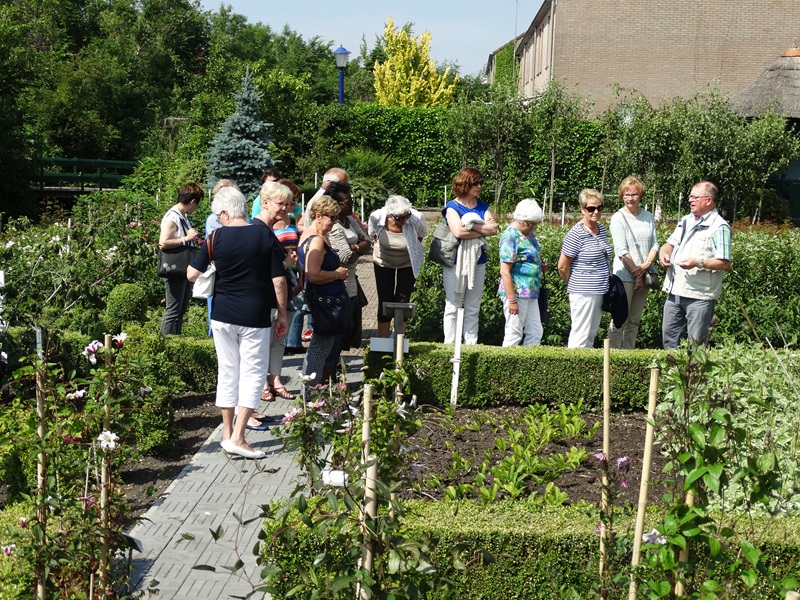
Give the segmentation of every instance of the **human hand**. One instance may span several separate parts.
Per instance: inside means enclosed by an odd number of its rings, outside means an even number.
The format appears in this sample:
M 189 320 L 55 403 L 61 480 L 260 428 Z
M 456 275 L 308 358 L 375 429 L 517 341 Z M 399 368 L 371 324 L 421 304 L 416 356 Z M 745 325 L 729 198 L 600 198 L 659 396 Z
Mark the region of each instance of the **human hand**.
M 284 262 L 287 269 L 292 267 L 293 265 L 297 264 L 297 254 L 295 250 L 289 250 L 286 255 Z
M 518 315 L 519 313 L 519 308 L 517 303 L 510 303 L 509 302 L 508 307 L 509 314 L 514 315 Z
M 691 257 L 687 257 L 674 264 L 684 269 L 691 269 L 700 266 L 700 260 L 696 258 Z
M 549 268 L 549 264 L 546 261 L 542 261 L 541 264 L 542 272 L 545 273 L 547 272 Z
M 340 276 L 338 278 L 342 280 L 346 280 L 348 277 L 348 269 L 345 267 L 338 267 L 335 272 Z
M 668 256 L 664 254 L 660 254 L 659 257 L 659 262 L 662 267 L 668 270 L 671 266 L 671 256 Z
M 282 336 L 287 334 L 289 328 L 287 320 L 284 318 L 279 318 L 276 324 L 275 329 L 274 337 L 277 339 Z
M 187 240 L 193 240 L 198 237 L 198 231 L 194 228 L 190 228 L 187 232 L 186 236 Z
M 640 292 L 644 290 L 644 280 L 643 276 L 640 276 L 636 278 L 634 285 L 634 292 Z

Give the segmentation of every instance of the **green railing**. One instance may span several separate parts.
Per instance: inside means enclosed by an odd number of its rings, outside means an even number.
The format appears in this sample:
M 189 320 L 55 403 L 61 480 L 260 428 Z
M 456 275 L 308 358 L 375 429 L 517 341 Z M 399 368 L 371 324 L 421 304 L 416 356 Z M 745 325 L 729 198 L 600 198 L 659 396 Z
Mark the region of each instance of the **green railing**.
M 71 158 L 41 158 L 39 164 L 38 181 L 37 185 L 40 189 L 49 188 L 75 188 L 83 191 L 87 188 L 106 189 L 119 187 L 123 178 L 132 173 L 138 163 L 134 161 L 127 161 Z

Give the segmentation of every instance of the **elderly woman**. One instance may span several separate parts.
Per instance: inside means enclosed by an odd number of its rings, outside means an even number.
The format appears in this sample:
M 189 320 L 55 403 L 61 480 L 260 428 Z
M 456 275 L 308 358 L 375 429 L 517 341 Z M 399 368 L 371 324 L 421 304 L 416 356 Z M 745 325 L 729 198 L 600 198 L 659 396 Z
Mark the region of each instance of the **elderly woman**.
M 298 249 L 298 259 L 305 277 L 307 298 L 312 293 L 329 296 L 339 294 L 344 288 L 344 282 L 348 277 L 349 272 L 347 268 L 340 265 L 339 255 L 333 250 L 329 236 L 340 210 L 337 202 L 329 196 L 321 196 L 314 203 L 310 221 L 301 237 Z M 320 335 L 316 330 L 312 336 L 310 343 L 304 358 L 302 374 L 307 378 L 306 385 L 310 387 L 318 384 L 322 381 L 325 362 L 336 342 L 337 335 Z
M 193 247 L 198 233 L 190 224 L 188 216 L 194 213 L 204 196 L 203 190 L 196 183 L 189 183 L 179 189 L 177 203 L 168 210 L 162 219 L 160 227 L 159 246 L 160 250 L 175 250 L 182 246 Z M 185 273 L 180 273 L 173 277 L 165 277 L 166 305 L 161 324 L 161 333 L 165 335 L 170 334 L 181 334 L 183 318 L 192 296 L 192 286 L 187 282 Z
M 547 263 L 542 261 L 539 244 L 533 232 L 544 216 L 541 207 L 534 199 L 525 199 L 518 203 L 513 216 L 514 220 L 508 228 L 501 236 L 499 243 L 500 272 L 501 280 L 498 292 L 502 300 L 506 322 L 503 346 L 515 346 L 521 343 L 525 346 L 540 345 L 543 332 L 538 303 L 539 292 L 541 287 L 541 275 L 547 268 Z
M 285 226 L 289 220 L 289 214 L 294 204 L 294 194 L 289 187 L 275 181 L 267 181 L 262 185 L 259 195 L 259 203 L 261 207 L 253 222 L 255 225 L 266 226 L 275 234 L 278 244 L 274 254 L 279 258 L 279 262 L 273 262 L 273 273 L 278 272 L 281 276 L 274 280 L 278 310 L 273 312 L 273 324 L 285 325 L 285 331 L 280 335 L 273 336 L 270 344 L 268 375 L 261 398 L 264 402 L 273 400 L 275 394 L 285 399 L 294 399 L 295 395 L 287 390 L 281 380 L 282 365 L 286 338 L 288 333 L 289 309 L 290 302 L 297 281 L 291 270 L 296 262 L 296 250 L 298 238 L 296 230 L 286 231 Z
M 334 347 L 326 362 L 326 370 L 323 376 L 323 382 L 330 376 L 335 377 L 335 371 L 341 351 L 353 347 L 360 347 L 362 340 L 362 306 L 358 298 L 358 284 L 356 274 L 356 265 L 360 257 L 369 253 L 372 246 L 371 241 L 353 214 L 353 199 L 350 184 L 342 182 L 333 182 L 324 194 L 333 198 L 339 204 L 339 214 L 329 235 L 331 246 L 339 256 L 341 264 L 348 267 L 349 273 L 344 285 L 350 300 L 353 319 L 353 328 L 342 336 Z
M 605 227 L 599 223 L 603 207 L 603 196 L 597 189 L 583 189 L 578 197 L 583 217 L 567 233 L 563 241 L 558 266 L 559 275 L 566 285 L 569 296 L 571 317 L 571 329 L 568 341 L 568 348 L 592 348 L 601 319 L 603 295 L 608 291 L 609 265 L 612 251 L 608 241 Z
M 477 169 L 470 167 L 461 170 L 453 179 L 452 188 L 456 198 L 447 203 L 442 212 L 453 235 L 460 240 L 455 267 L 443 267 L 443 285 L 446 297 L 443 323 L 444 343 L 455 343 L 457 309 L 463 305 L 464 311 L 463 336 L 465 344 L 477 344 L 478 340 L 480 306 L 484 284 L 487 258 L 485 237 L 497 235 L 498 227 L 486 203 L 478 199 L 483 185 L 482 175 Z
M 193 281 L 207 269 L 210 260 L 214 260 L 216 268 L 215 292 L 211 318 L 213 338 L 218 359 L 218 373 L 216 404 L 221 410 L 223 423 L 222 448 L 226 453 L 247 458 L 264 458 L 264 452 L 252 448 L 245 439 L 245 430 L 249 419 L 258 407 L 267 371 L 272 330 L 271 311 L 278 307 L 273 280 L 272 261 L 277 241 L 270 228 L 247 224 L 246 220 L 247 202 L 241 191 L 227 186 L 218 192 L 212 203 L 212 209 L 218 216 L 223 227 L 216 230 L 208 242 L 211 246 L 208 251 L 199 252 L 193 259 L 187 274 L 189 281 Z M 239 413 L 234 425 L 234 412 L 237 405 Z M 284 333 L 279 327 L 276 335 Z
M 638 177 L 628 176 L 620 183 L 618 191 L 624 206 L 611 216 L 610 227 L 614 248 L 613 272 L 622 280 L 626 293 L 628 305 L 628 318 L 620 329 L 612 322 L 609 329 L 609 340 L 612 348 L 635 349 L 641 316 L 647 299 L 648 290 L 644 285 L 644 276 L 658 258 L 658 243 L 653 215 L 640 207 L 640 203 L 645 191 L 645 186 Z
M 403 196 L 393 195 L 387 199 L 384 207 L 373 212 L 369 217 L 368 232 L 374 244 L 373 261 L 378 300 L 377 315 L 378 337 L 388 337 L 392 316 L 384 314 L 383 307 L 384 302 L 409 302 L 424 258 L 424 250 L 422 242 L 427 235 L 427 224 L 423 215 L 412 207 L 411 202 Z M 399 330 L 399 325 L 395 323 L 395 330 Z M 406 325 L 404 321 L 402 328 L 403 333 Z

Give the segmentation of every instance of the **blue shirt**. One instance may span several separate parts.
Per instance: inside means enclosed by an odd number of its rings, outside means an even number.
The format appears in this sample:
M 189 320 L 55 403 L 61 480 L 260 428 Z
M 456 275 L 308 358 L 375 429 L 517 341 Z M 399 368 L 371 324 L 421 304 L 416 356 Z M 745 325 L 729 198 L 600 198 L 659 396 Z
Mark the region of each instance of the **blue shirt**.
M 447 210 L 450 208 L 454 209 L 458 214 L 460 218 L 469 213 L 475 213 L 485 220 L 485 213 L 489 210 L 489 206 L 481 200 L 477 200 L 476 207 L 470 208 L 462 204 L 456 200 L 452 200 L 446 204 L 441 214 L 447 219 Z M 485 264 L 487 261 L 486 251 L 482 249 L 480 257 L 476 264 Z

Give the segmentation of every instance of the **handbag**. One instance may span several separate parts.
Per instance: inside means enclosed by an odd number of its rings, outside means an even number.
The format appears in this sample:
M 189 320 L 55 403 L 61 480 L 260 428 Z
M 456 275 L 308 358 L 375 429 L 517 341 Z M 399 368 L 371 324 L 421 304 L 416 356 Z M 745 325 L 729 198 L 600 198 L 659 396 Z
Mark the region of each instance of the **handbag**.
M 661 285 L 660 276 L 651 265 L 645 274 L 643 282 L 645 288 L 655 290 L 660 289 Z M 620 211 L 623 217 L 623 219 L 627 227 L 631 234 L 639 258 L 640 264 L 644 261 L 638 242 L 636 241 L 634 233 L 623 211 Z
M 611 274 L 609 277 L 609 286 L 608 291 L 604 294 L 601 307 L 603 311 L 611 313 L 612 319 L 614 324 L 617 328 L 621 328 L 627 319 L 628 315 L 628 309 L 627 294 L 622 281 L 618 276 Z
M 193 245 L 183 244 L 174 248 L 166 249 L 158 248 L 158 260 L 157 275 L 163 278 L 186 278 L 187 270 L 192 258 L 198 249 Z M 185 236 L 186 230 L 183 218 L 180 221 L 180 226 Z
M 315 284 L 308 283 L 306 298 L 313 321 L 313 327 L 314 333 L 323 336 L 333 336 L 347 333 L 354 326 L 350 299 L 343 284 L 339 293 L 332 295 L 325 295 L 318 293 Z
M 446 221 L 439 222 L 434 230 L 432 240 L 429 249 L 428 257 L 431 261 L 446 267 L 453 267 L 455 263 L 457 250 L 460 242 L 451 231 Z
M 366 294 L 363 289 L 357 276 L 356 275 L 357 291 L 357 300 L 361 308 L 368 306 L 369 303 Z
M 200 275 L 195 281 L 193 287 L 193 298 L 207 299 L 213 295 L 214 291 L 216 270 L 213 257 L 213 247 L 214 239 L 217 230 L 215 230 L 206 243 L 206 247 L 209 259 L 209 265 L 205 272 Z
M 545 285 L 544 279 L 542 280 L 539 292 L 538 301 L 540 319 L 540 323 L 544 324 L 550 321 L 552 316 L 549 305 L 550 294 L 549 290 Z

